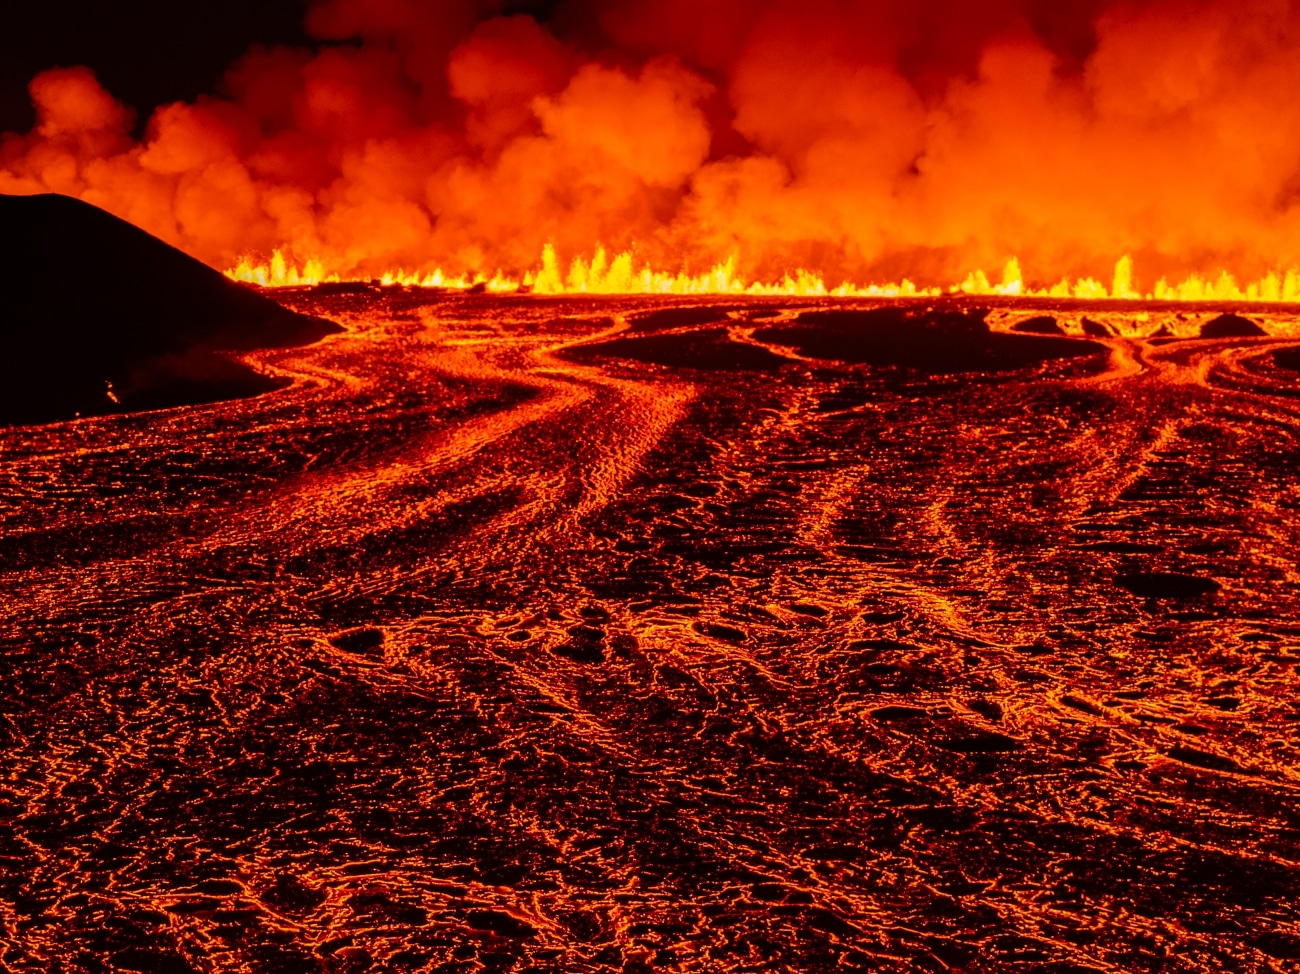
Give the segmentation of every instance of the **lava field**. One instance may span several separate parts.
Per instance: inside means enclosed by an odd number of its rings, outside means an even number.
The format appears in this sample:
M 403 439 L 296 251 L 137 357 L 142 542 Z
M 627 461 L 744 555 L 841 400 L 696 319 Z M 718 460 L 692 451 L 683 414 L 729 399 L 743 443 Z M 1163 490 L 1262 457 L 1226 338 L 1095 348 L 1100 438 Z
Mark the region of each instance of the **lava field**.
M 284 292 L 281 300 L 346 327 L 315 345 L 243 357 L 288 385 L 256 398 L 0 431 L 0 969 L 37 972 L 684 971 L 1253 972 L 1300 970 L 1300 368 L 1287 315 L 1206 320 L 1167 308 L 918 307 L 877 310 L 854 302 L 498 297 L 359 286 Z

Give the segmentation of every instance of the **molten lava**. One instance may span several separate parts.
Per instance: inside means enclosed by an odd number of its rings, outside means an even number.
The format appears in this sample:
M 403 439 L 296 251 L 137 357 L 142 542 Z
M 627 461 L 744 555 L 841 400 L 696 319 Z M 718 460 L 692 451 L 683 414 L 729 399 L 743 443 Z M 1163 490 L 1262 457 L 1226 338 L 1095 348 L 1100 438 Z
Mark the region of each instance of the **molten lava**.
M 558 298 L 542 301 L 369 287 L 278 292 L 302 311 L 344 320 L 348 330 L 310 347 L 260 351 L 252 361 L 293 381 L 268 396 L 0 431 L 0 660 L 0 968 L 18 971 L 658 971 L 1088 971 L 1129 974 L 1294 971 L 1300 860 L 1300 584 L 1296 476 L 1300 448 L 1300 316 L 1283 307 L 1196 323 L 1188 308 L 1028 309 L 1021 299 Z

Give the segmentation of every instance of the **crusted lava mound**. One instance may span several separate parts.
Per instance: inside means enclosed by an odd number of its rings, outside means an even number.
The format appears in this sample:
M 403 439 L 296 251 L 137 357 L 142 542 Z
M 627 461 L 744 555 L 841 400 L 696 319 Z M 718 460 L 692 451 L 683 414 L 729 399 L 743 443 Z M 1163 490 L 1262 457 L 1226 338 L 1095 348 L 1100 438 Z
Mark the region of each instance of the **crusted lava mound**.
M 988 311 L 952 308 L 928 309 L 886 307 L 863 311 L 835 310 L 804 312 L 790 325 L 774 325 L 758 330 L 753 337 L 766 344 L 790 347 L 807 357 L 881 366 L 900 366 L 932 374 L 1007 371 L 1051 360 L 1080 357 L 1105 351 L 1105 346 L 1089 340 L 1050 336 L 993 332 L 984 321 Z
M 641 337 L 622 337 L 578 347 L 565 351 L 565 357 L 575 361 L 588 361 L 600 358 L 620 358 L 677 368 L 690 368 L 704 370 L 771 372 L 790 361 L 764 348 L 731 339 L 726 328 L 704 328 L 680 333 L 659 334 Z
M 1016 333 L 1056 336 L 1065 336 L 1066 332 L 1052 316 L 1039 316 L 1018 322 L 1012 326 L 1012 331 Z
M 284 384 L 222 354 L 311 343 L 339 328 L 330 322 L 291 311 L 241 285 L 143 231 L 89 204 L 62 195 L 0 196 L 0 315 L 5 353 L 0 359 L 0 423 L 35 423 L 92 415 L 215 401 L 260 393 Z
M 1278 367 L 1294 371 L 1300 371 L 1300 346 L 1277 350 L 1274 354 L 1274 359 L 1275 363 Z
M 688 306 L 658 309 L 630 317 L 628 325 L 630 332 L 655 332 L 701 325 L 724 323 L 728 320 L 730 308 L 719 306 Z
M 1189 599 L 1209 595 L 1219 591 L 1220 587 L 1219 583 L 1210 578 L 1171 572 L 1141 572 L 1135 571 L 1119 576 L 1115 584 L 1140 597 L 1156 599 Z
M 1249 318 L 1227 312 L 1203 324 L 1200 329 L 1200 338 L 1233 338 L 1266 337 L 1267 333 L 1259 324 Z

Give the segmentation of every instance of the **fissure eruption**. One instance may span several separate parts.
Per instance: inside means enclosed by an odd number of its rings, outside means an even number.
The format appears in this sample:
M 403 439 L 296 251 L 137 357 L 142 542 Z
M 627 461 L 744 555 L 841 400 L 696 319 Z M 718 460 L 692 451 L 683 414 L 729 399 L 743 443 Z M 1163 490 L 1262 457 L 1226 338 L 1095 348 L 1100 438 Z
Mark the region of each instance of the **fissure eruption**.
M 308 8 L 313 50 L 254 49 L 231 67 L 218 93 L 158 109 L 136 137 L 134 112 L 102 87 L 89 67 L 58 67 L 38 75 L 29 86 L 39 121 L 29 133 L 7 135 L 0 150 L 0 193 L 62 192 L 101 205 L 239 279 L 271 284 L 359 278 L 556 292 L 895 294 L 946 292 L 1199 300 L 1287 300 L 1297 298 L 1300 107 L 1291 95 L 1300 79 L 1300 11 L 1287 0 L 1044 3 L 1036 0 L 981 0 L 977 3 L 719 2 L 703 10 L 679 0 L 584 0 L 524 9 L 497 3 L 323 0 Z
M 1243 284 L 1226 271 L 1211 279 L 1194 274 L 1175 285 L 1163 278 L 1146 294 L 1133 289 L 1131 257 L 1120 258 L 1110 287 L 1094 278 L 1064 279 L 1048 288 L 1026 285 L 1018 259 L 1009 259 L 997 284 L 982 270 L 972 271 L 961 283 L 946 287 L 919 287 L 908 278 L 896 283 L 857 284 L 846 281 L 830 287 L 822 275 L 801 268 L 773 282 L 751 281 L 739 274 L 735 255 L 701 274 L 657 270 L 648 265 L 637 268 L 633 253 L 627 252 L 612 258 L 599 246 L 591 260 L 576 256 L 564 271 L 552 245 L 544 246 L 538 269 L 514 278 L 504 273 L 446 275 L 440 267 L 429 273 L 389 270 L 376 277 L 350 276 L 349 281 L 373 281 L 381 285 L 460 290 L 480 289 L 492 293 L 525 292 L 542 294 L 673 295 L 740 295 L 798 297 L 905 298 L 957 295 L 1064 299 L 1178 302 L 1300 302 L 1300 271 L 1271 272 L 1260 280 Z M 300 266 L 292 265 L 278 249 L 267 262 L 249 256 L 224 271 L 231 279 L 264 287 L 298 287 L 346 281 L 337 273 L 327 273 L 323 262 L 313 259 Z

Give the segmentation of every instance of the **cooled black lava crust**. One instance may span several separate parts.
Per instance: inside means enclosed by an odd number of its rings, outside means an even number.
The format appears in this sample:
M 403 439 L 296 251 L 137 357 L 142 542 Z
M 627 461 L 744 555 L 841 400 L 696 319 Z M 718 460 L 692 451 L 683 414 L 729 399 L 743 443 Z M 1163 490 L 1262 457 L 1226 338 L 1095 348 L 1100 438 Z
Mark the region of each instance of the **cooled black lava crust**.
M 1300 374 L 1274 357 L 1284 343 L 1237 333 L 1156 345 L 1091 328 L 1092 343 L 1048 330 L 993 336 L 968 308 L 930 334 L 941 369 L 877 316 L 878 342 L 845 323 L 869 307 L 734 303 L 683 311 L 675 304 L 459 297 L 361 288 L 287 296 L 299 310 L 343 319 L 350 334 L 310 348 L 262 353 L 263 362 L 298 381 L 256 399 L 0 432 L 0 967 L 16 971 L 743 971 L 1192 972 L 1296 970 L 1300 876 L 1300 575 Z M 978 371 L 951 368 L 953 342 L 977 350 Z

